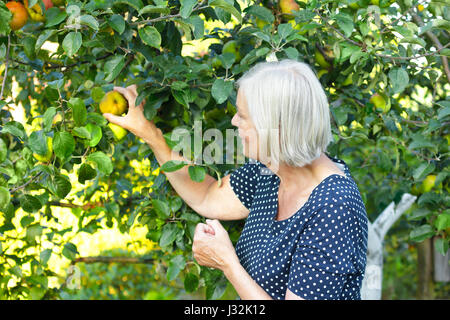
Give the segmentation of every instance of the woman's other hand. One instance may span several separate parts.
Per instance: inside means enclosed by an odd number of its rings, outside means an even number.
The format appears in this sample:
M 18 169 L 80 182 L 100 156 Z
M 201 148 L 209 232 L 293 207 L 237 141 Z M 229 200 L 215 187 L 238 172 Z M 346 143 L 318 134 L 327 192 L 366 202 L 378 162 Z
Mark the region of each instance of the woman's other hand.
M 231 266 L 235 262 L 239 262 L 234 248 L 227 232 L 218 220 L 213 220 L 207 219 L 205 224 L 200 222 L 196 227 L 194 235 L 192 250 L 194 258 L 200 265 L 218 269 L 223 271 Z

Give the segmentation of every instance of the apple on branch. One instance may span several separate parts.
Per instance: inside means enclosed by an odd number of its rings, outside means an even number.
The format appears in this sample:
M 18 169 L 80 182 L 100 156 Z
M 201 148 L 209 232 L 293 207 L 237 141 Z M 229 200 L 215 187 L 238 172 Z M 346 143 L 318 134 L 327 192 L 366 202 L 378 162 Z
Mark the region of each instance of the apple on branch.
M 9 9 L 12 14 L 12 18 L 9 24 L 12 30 L 18 30 L 22 28 L 27 22 L 28 18 L 28 13 L 25 7 L 22 3 L 15 1 L 11 1 L 6 3 L 6 7 Z
M 120 116 L 128 110 L 128 101 L 120 92 L 116 91 L 111 91 L 107 93 L 102 99 L 99 105 L 100 112 L 103 114 L 108 113 L 118 116 Z M 116 141 L 122 140 L 126 135 L 128 131 L 120 126 L 109 122 L 108 126 L 114 134 Z

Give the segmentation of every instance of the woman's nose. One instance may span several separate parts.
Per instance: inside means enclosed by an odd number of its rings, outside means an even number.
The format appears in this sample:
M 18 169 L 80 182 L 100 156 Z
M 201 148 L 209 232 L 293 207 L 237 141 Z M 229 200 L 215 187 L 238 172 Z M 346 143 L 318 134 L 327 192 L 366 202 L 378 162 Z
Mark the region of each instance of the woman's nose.
M 237 113 L 236 113 L 231 120 L 231 124 L 237 127 L 237 121 L 236 123 L 237 119 L 236 121 L 237 115 Z

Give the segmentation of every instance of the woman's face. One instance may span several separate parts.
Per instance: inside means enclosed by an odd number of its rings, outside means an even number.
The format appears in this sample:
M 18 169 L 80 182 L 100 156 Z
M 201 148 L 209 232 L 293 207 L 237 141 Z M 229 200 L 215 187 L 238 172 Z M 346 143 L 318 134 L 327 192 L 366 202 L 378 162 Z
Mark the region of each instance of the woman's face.
M 242 141 L 243 145 L 243 152 L 246 157 L 254 159 L 258 159 L 258 140 L 256 128 L 251 120 L 246 101 L 241 89 L 238 90 L 236 105 L 237 109 L 236 114 L 232 117 L 231 123 L 238 128 L 239 135 Z

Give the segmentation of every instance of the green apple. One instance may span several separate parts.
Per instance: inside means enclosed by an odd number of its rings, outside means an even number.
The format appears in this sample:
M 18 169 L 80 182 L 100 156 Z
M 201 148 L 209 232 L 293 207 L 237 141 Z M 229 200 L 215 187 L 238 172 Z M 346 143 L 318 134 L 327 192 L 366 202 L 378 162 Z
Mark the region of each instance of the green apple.
M 221 67 L 222 65 L 222 63 L 220 59 L 216 56 L 212 59 L 212 67 L 216 69 Z
M 347 86 L 353 84 L 353 82 L 352 78 L 353 74 L 351 74 L 353 73 L 349 74 L 342 84 L 343 86 Z
M 386 102 L 384 98 L 381 94 L 377 93 L 373 94 L 375 95 L 372 95 L 369 101 L 375 105 L 376 109 L 383 112 L 383 113 L 387 113 L 390 109 L 390 104 Z
M 229 52 L 234 54 L 235 56 L 235 62 L 237 62 L 237 63 L 241 60 L 241 56 L 239 52 L 239 49 L 237 45 L 237 41 L 235 40 L 230 40 L 223 46 L 222 53 L 224 53 Z
M 422 183 L 421 190 L 419 190 L 423 193 L 430 192 L 435 186 L 436 179 L 436 175 L 430 174 L 432 175 L 429 175 L 424 179 Z M 442 181 L 437 187 L 438 189 L 442 189 Z
M 333 52 L 330 47 L 327 47 L 323 49 L 327 57 L 326 59 L 325 57 L 318 48 L 315 48 L 315 59 L 318 64 L 324 69 L 328 69 L 332 66 L 331 65 L 329 61 L 331 61 L 334 59 L 334 55 Z
M 127 100 L 120 92 L 116 91 L 111 91 L 107 93 L 106 93 L 102 99 L 99 105 L 100 112 L 103 114 L 104 113 L 108 113 L 113 114 L 119 116 L 126 112 L 128 109 L 128 102 Z
M 127 135 L 128 131 L 120 126 L 112 123 L 109 123 L 108 126 L 112 131 L 116 140 L 116 141 L 120 141 Z
M 263 29 L 265 25 L 269 24 L 268 22 L 263 20 L 256 17 L 256 25 L 259 29 Z

